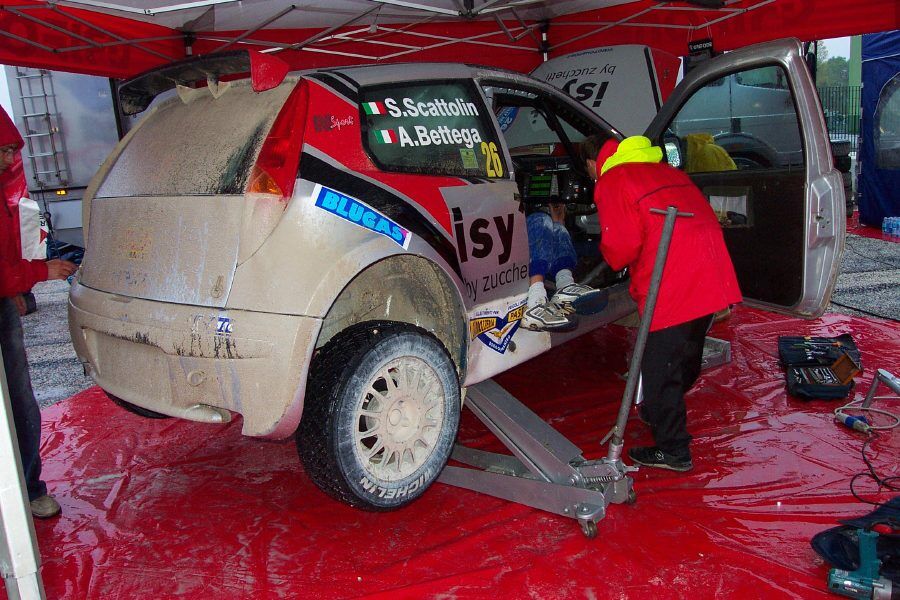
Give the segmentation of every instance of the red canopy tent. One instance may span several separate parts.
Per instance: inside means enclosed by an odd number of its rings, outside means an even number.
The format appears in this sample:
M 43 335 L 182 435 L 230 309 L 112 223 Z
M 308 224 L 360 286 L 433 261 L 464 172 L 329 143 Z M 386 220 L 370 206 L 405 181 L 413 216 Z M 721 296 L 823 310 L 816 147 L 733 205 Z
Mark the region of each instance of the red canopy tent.
M 295 5 L 283 0 L 201 0 L 188 2 L 121 0 L 20 0 L 15 4 L 0 5 L 0 63 L 127 78 L 144 70 L 189 56 L 243 47 L 275 53 L 296 68 L 330 66 L 371 62 L 440 61 L 476 62 L 529 72 L 546 56 L 554 56 L 589 47 L 628 43 L 644 44 L 679 55 L 685 54 L 689 40 L 711 38 L 717 51 L 791 35 L 806 40 L 892 29 L 900 27 L 900 5 L 894 0 L 870 0 L 864 3 L 829 0 L 699 0 L 683 2 L 604 0 L 336 0 Z M 722 4 L 714 10 L 700 5 Z

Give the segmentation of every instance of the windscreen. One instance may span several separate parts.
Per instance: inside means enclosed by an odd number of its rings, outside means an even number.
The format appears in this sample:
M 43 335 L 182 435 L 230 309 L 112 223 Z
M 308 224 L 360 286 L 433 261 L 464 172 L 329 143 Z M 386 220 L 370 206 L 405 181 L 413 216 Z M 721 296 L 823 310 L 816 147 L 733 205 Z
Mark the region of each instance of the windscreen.
M 296 82 L 293 78 L 274 89 L 259 93 L 253 92 L 248 81 L 233 82 L 218 98 L 214 98 L 207 88 L 186 91 L 187 101 L 175 97 L 165 101 L 142 122 L 130 141 L 118 157 L 98 191 L 95 197 L 172 196 L 243 194 L 251 170 L 272 123 Z

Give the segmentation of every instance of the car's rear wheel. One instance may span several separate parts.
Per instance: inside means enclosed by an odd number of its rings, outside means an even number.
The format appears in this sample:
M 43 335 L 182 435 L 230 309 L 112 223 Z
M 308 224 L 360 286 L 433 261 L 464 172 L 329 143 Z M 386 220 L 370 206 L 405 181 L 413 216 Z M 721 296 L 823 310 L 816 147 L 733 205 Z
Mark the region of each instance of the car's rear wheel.
M 171 418 L 170 416 L 141 407 L 126 401 L 108 392 L 105 392 L 109 399 L 114 403 L 132 413 L 145 418 L 156 419 L 164 419 Z
M 352 327 L 334 337 L 317 354 L 312 363 L 303 417 L 297 432 L 298 452 L 308 475 L 323 491 L 352 506 L 370 510 L 388 510 L 401 507 L 419 497 L 437 478 L 451 453 L 459 422 L 460 394 L 458 377 L 452 360 L 440 341 L 422 329 L 405 323 L 387 322 L 367 322 Z

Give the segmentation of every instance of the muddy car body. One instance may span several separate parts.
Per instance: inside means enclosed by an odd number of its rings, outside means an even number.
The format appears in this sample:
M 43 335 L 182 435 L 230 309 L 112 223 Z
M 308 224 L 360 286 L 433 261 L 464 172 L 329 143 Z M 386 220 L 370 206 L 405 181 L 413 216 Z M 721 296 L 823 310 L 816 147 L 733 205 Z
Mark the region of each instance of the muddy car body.
M 488 68 L 445 64 L 372 66 L 290 74 L 264 92 L 251 79 L 188 89 L 158 100 L 112 154 L 93 181 L 85 205 L 87 255 L 70 297 L 70 327 L 76 351 L 97 384 L 134 411 L 219 423 L 239 412 L 245 435 L 278 439 L 297 434 L 299 452 L 312 479 L 333 496 L 363 508 L 386 509 L 403 505 L 421 494 L 440 472 L 452 448 L 465 387 L 494 376 L 565 341 L 634 311 L 625 274 L 610 272 L 596 250 L 585 252 L 577 274 L 608 290 L 609 303 L 601 313 L 581 319 L 577 331 L 554 335 L 520 328 L 529 281 L 525 212 L 557 196 L 570 203 L 573 240 L 595 250 L 596 235 L 576 224 L 592 218 L 591 190 L 575 145 L 589 134 L 618 137 L 618 132 L 572 98 L 530 77 Z M 794 177 L 818 183 L 815 199 L 800 187 L 791 201 L 802 249 L 788 277 L 801 280 L 797 295 L 757 296 L 762 303 L 808 314 L 819 310 L 834 277 L 835 232 L 808 218 L 807 207 L 840 192 L 840 181 L 817 156 L 828 151 L 820 112 L 808 107 L 813 90 L 795 42 L 782 42 L 743 56 L 747 67 L 767 62 L 790 73 L 797 92 L 798 120 L 809 161 Z M 158 92 L 149 75 L 126 84 L 123 92 L 145 104 Z M 172 66 L 168 79 L 207 77 L 201 58 L 189 67 Z M 511 149 L 504 133 L 514 128 L 520 141 Z M 752 276 L 758 264 L 750 254 L 742 268 Z M 661 121 L 653 137 L 662 143 L 667 124 Z M 728 66 L 706 67 L 710 78 Z

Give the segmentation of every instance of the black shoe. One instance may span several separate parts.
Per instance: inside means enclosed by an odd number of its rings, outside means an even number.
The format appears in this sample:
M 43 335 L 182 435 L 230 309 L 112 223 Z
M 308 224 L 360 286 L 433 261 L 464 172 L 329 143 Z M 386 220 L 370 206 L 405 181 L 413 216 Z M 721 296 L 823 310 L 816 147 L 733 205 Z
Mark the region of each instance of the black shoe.
M 628 453 L 629 457 L 636 463 L 646 466 L 651 467 L 667 469 L 680 472 L 690 471 L 693 467 L 690 457 L 684 459 L 665 452 L 656 447 L 637 447 L 629 449 Z

